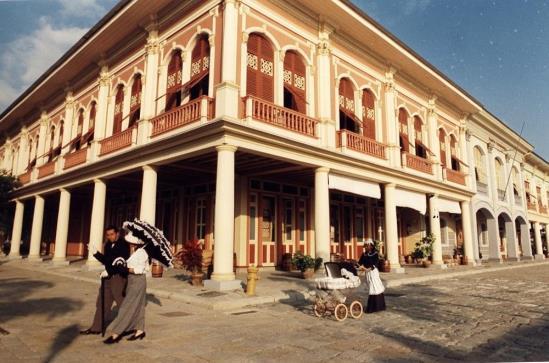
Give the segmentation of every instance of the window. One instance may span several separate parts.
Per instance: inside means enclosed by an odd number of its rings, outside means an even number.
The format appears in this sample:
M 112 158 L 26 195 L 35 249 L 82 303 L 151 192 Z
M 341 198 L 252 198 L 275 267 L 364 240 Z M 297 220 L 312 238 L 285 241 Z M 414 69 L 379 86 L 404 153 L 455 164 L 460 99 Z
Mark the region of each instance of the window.
M 405 152 L 409 152 L 409 147 L 410 141 L 409 143 L 408 120 L 408 113 L 404 108 L 400 108 L 398 113 L 399 129 L 399 140 L 401 151 Z
M 182 58 L 180 50 L 174 50 L 172 54 L 168 68 L 167 82 L 166 97 L 166 105 L 165 110 L 168 111 L 172 109 L 181 105 L 181 101 L 182 69 Z
M 446 167 L 447 163 L 446 150 L 446 133 L 443 128 L 439 128 L 439 134 L 440 156 L 440 161 L 443 167 Z
M 123 113 L 124 91 L 124 85 L 118 85 L 116 94 L 115 99 L 114 118 L 113 127 L 113 135 L 121 132 L 122 130 Z
M 130 107 L 130 117 L 129 121 L 128 128 L 133 127 L 140 118 L 141 117 L 140 112 L 142 90 L 142 86 L 141 75 L 137 73 L 134 77 L 131 90 Z
M 339 86 L 339 126 L 341 130 L 348 130 L 355 133 L 360 133 L 360 126 L 362 123 L 355 115 L 354 89 L 351 81 L 347 78 L 341 78 Z
M 285 53 L 284 62 L 284 72 L 283 76 L 284 90 L 284 107 L 306 114 L 306 67 L 300 55 L 294 51 L 289 51 Z
M 195 223 L 196 229 L 196 238 L 202 242 L 204 240 L 206 232 L 206 199 L 200 198 L 202 199 L 197 199 L 196 204 L 196 213 L 195 211 L 196 219 Z
M 414 123 L 415 143 L 415 147 L 416 155 L 422 158 L 427 158 L 427 151 L 423 139 L 423 127 L 422 129 L 423 124 L 421 119 L 418 115 L 414 116 Z
M 362 107 L 363 129 L 363 135 L 368 138 L 375 140 L 376 136 L 375 113 L 375 101 L 373 93 L 369 90 L 365 89 L 362 93 Z
M 251 33 L 248 39 L 247 46 L 247 94 L 257 97 L 269 102 L 274 102 L 274 52 L 271 43 L 263 36 L 256 33 Z
M 202 96 L 207 96 L 208 94 L 209 81 L 210 49 L 208 38 L 208 35 L 203 34 L 198 37 L 192 52 L 191 73 L 190 81 L 185 88 L 189 90 L 190 96 L 190 100 L 193 100 Z

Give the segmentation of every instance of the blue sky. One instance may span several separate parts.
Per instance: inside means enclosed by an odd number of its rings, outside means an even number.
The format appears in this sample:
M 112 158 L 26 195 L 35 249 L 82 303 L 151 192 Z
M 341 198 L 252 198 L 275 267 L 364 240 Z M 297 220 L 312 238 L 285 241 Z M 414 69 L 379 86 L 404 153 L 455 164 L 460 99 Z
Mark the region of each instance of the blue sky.
M 526 124 L 523 136 L 536 147 L 536 152 L 549 160 L 549 78 L 549 0 L 352 0 L 356 4 L 484 104 L 488 109 L 518 132 L 524 120 Z M 0 111 L 6 107 L 66 50 L 73 44 L 115 4 L 116 0 L 26 0 L 0 1 Z

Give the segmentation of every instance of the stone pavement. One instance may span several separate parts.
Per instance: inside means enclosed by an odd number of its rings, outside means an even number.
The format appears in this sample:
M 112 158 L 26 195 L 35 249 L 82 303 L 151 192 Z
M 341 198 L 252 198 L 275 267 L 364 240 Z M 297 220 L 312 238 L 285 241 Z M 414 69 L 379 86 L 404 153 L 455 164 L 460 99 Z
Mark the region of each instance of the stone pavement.
M 386 290 L 387 311 L 340 323 L 331 318 L 317 318 L 312 315 L 310 304 L 294 300 L 282 300 L 278 303 L 224 311 L 209 310 L 199 304 L 189 304 L 148 294 L 146 324 L 147 338 L 138 342 L 123 341 L 114 346 L 104 346 L 97 336 L 79 336 L 77 331 L 91 322 L 98 285 L 60 276 L 16 268 L 0 260 L 0 362 L 93 362 L 276 362 L 358 361 L 371 362 L 429 361 L 549 361 L 549 302 L 547 293 L 549 285 L 549 264 L 531 264 L 523 268 L 454 277 L 438 281 L 403 285 Z

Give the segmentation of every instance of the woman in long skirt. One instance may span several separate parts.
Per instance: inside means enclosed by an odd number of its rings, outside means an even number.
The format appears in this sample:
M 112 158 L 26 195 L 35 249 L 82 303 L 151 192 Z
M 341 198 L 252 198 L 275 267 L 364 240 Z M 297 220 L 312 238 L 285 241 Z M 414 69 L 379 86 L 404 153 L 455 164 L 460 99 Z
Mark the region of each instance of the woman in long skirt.
M 117 316 L 112 325 L 112 335 L 103 342 L 106 344 L 111 344 L 119 342 L 126 332 L 134 331 L 134 334 L 126 340 L 132 341 L 145 338 L 144 326 L 146 299 L 146 274 L 149 270 L 150 258 L 144 246 L 137 249 L 127 260 L 127 266 L 128 279 L 125 299 L 120 308 Z
M 359 265 L 366 270 L 366 277 L 365 281 L 367 285 L 369 294 L 367 303 L 366 312 L 369 313 L 385 310 L 386 308 L 384 297 L 384 291 L 385 289 L 379 275 L 378 267 L 379 257 L 372 240 L 368 239 L 364 245 L 365 251 L 359 259 Z

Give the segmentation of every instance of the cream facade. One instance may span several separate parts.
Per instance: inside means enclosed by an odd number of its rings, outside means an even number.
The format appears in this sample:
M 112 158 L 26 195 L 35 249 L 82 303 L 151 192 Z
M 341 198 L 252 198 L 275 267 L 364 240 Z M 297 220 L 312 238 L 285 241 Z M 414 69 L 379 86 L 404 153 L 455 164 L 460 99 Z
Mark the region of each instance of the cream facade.
M 178 250 L 187 239 L 198 239 L 215 256 L 210 288 L 223 289 L 236 287 L 234 268 L 255 265 L 270 269 L 281 264 L 285 254 L 301 251 L 329 260 L 332 253 L 358 259 L 366 238 L 379 239 L 392 271 L 403 271 L 417 240 L 431 232 L 436 236 L 432 260 L 438 267 L 462 254 L 466 263 L 474 264 L 483 259 L 516 259 L 538 255 L 527 248 L 527 228 L 531 218 L 524 197 L 516 198 L 510 184 L 489 184 L 512 173 L 522 187 L 532 147 L 483 109 L 482 105 L 346 1 L 285 1 L 279 0 L 143 1 L 122 2 L 31 88 L 0 116 L 0 130 L 7 135 L 0 148 L 1 167 L 19 178 L 22 184 L 13 194 L 12 258 L 23 252 L 32 260 L 52 256 L 54 262 L 65 262 L 67 258 L 92 256 L 101 247 L 104 226 L 137 217 L 160 226 Z M 485 172 L 476 171 L 475 156 L 480 149 Z M 519 154 L 509 158 L 509 150 L 517 145 Z M 479 212 L 487 221 L 479 223 Z

